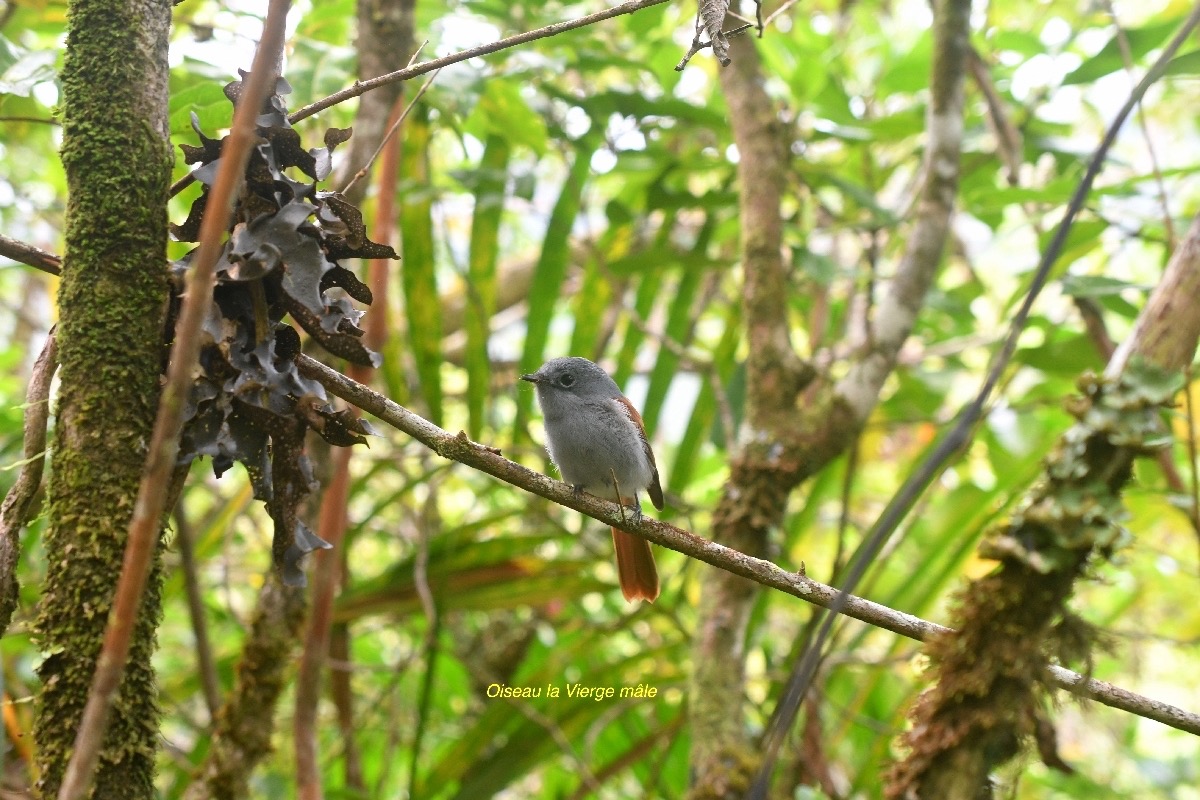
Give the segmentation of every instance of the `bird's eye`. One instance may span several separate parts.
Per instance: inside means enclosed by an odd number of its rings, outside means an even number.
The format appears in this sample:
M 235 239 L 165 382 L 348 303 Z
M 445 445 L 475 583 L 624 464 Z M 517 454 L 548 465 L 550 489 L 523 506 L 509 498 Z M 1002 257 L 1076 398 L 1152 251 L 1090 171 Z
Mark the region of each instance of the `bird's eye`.
M 574 377 L 569 374 L 563 374 L 559 380 L 559 384 L 565 388 L 571 387 L 575 381 Z

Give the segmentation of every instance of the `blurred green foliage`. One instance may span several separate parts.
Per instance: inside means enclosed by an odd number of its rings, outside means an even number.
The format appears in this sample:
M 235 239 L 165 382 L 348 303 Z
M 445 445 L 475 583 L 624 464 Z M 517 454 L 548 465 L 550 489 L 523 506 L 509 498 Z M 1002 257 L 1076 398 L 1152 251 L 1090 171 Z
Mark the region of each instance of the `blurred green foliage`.
M 531 393 L 515 377 L 548 357 L 570 353 L 601 360 L 643 410 L 668 490 L 667 519 L 703 535 L 723 485 L 744 400 L 735 151 L 712 57 L 702 51 L 682 73 L 672 70 L 692 37 L 692 5 L 672 2 L 444 70 L 404 129 L 400 261 L 388 302 L 395 327 L 382 380 L 388 394 L 534 468 L 548 468 Z M 346 584 L 336 613 L 351 629 L 350 662 L 354 726 L 366 791 L 346 786 L 346 740 L 326 708 L 320 742 L 327 797 L 449 798 L 682 797 L 688 784 L 687 678 L 699 570 L 708 568 L 659 550 L 664 594 L 654 606 L 626 606 L 616 589 L 607 530 L 573 513 L 451 464 L 394 432 L 354 455 Z M 909 345 L 855 451 L 801 489 L 775 542 L 777 563 L 828 580 L 957 407 L 970 396 L 1104 125 L 1131 85 L 1114 20 L 1097 6 L 1024 0 L 977 7 L 973 41 L 1005 118 L 992 115 L 979 82 L 969 82 L 959 207 L 950 253 Z M 962 578 L 990 569 L 973 555 L 978 536 L 1021 498 L 1069 417 L 1059 407 L 1081 371 L 1104 363 L 1073 303 L 1094 301 L 1119 342 L 1197 205 L 1197 52 L 1184 52 L 1146 103 L 1144 123 L 1128 123 L 1025 334 L 1000 396 L 967 451 L 930 491 L 861 588 L 870 599 L 939 621 Z M 920 159 L 930 57 L 927 4 L 813 1 L 794 6 L 756 42 L 793 156 L 785 208 L 794 344 L 836 375 L 854 352 L 865 311 L 893 271 L 905 240 Z M 1200 565 L 1188 494 L 1174 491 L 1156 463 L 1142 463 L 1127 498 L 1134 543 L 1079 591 L 1074 608 L 1110 634 L 1094 675 L 1193 710 L 1200 708 L 1200 604 L 1192 603 Z M 0 221 L 4 234 L 58 251 L 66 197 L 56 146 L 54 73 L 66 32 L 62 2 L 18 4 L 0 32 Z M 917 644 L 851 623 L 843 627 L 820 681 L 813 739 L 797 735 L 784 765 L 820 758 L 845 796 L 879 797 L 879 774 L 923 678 Z M 1195 797 L 1197 739 L 1104 707 L 1066 703 L 1056 712 L 1061 750 L 1079 773 L 1068 778 L 1027 760 L 1004 776 L 1016 797 Z M 249 615 L 269 562 L 269 525 L 236 469 L 218 482 L 199 465 L 183 501 L 195 529 L 205 609 L 222 689 L 229 690 Z M 245 5 L 198 0 L 178 5 L 171 60 L 171 137 L 191 143 L 190 113 L 210 132 L 229 122 L 220 87 L 249 63 L 259 21 Z M 171 550 L 158 655 L 164 709 L 161 796 L 180 798 L 210 744 L 178 554 Z M 0 489 L 11 485 L 20 448 L 24 379 L 54 315 L 52 279 L 0 261 Z M 296 6 L 286 72 L 293 109 L 354 83 L 353 2 L 338 0 Z M 423 59 L 597 10 L 601 2 L 418 2 Z M 794 598 L 764 593 L 745 644 L 755 727 L 766 723 L 810 611 Z M 25 535 L 21 612 L 0 647 L 15 722 L 28 736 L 38 652 L 27 631 L 43 568 L 37 520 Z M 1137 77 L 1189 6 L 1174 0 L 1116 6 Z M 291 795 L 290 696 L 277 712 L 276 752 L 252 779 L 255 797 Z M 599 701 L 567 697 L 566 684 L 655 688 L 656 697 Z M 298 126 L 313 147 L 320 129 L 353 124 L 353 101 Z M 488 684 L 562 688 L 559 698 L 489 699 Z M 432 638 L 417 586 L 419 560 L 441 620 Z M 1186 489 L 1195 468 L 1182 445 L 1172 452 Z M 29 779 L 19 753 L 6 758 L 9 784 Z M 997 131 L 1007 124 L 1019 139 L 1006 159 Z M 1172 423 L 1182 441 L 1192 429 L 1181 406 Z M 194 195 L 185 192 L 170 205 L 178 222 Z M 430 671 L 434 687 L 423 713 L 417 698 Z

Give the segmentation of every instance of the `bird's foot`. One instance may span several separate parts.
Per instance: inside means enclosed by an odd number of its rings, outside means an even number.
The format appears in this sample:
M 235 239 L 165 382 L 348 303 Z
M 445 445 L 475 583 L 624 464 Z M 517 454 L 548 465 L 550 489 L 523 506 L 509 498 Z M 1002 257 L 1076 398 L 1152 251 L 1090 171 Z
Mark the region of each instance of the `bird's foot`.
M 633 503 L 631 509 L 634 523 L 639 524 L 643 521 L 643 513 L 639 498 L 635 495 L 633 499 Z M 623 504 L 622 506 L 623 510 L 625 507 Z

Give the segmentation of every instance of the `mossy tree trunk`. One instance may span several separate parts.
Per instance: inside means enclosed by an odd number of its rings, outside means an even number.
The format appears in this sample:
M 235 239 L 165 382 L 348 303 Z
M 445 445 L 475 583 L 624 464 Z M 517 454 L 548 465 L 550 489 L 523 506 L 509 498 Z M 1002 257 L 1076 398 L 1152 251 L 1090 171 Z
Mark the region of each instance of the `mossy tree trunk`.
M 171 163 L 167 110 L 169 0 L 70 0 L 66 59 L 62 76 L 63 159 L 69 187 L 65 256 L 59 299 L 60 393 L 51 459 L 47 553 L 48 571 L 37 626 L 46 659 L 39 671 L 44 683 L 35 729 L 43 796 L 56 794 L 70 756 L 122 562 L 125 539 L 154 418 L 164 352 L 162 332 L 166 297 L 166 205 Z M 131 800 L 152 797 L 158 714 L 155 679 L 150 662 L 160 610 L 158 569 L 147 590 L 128 665 L 102 751 L 92 797 Z

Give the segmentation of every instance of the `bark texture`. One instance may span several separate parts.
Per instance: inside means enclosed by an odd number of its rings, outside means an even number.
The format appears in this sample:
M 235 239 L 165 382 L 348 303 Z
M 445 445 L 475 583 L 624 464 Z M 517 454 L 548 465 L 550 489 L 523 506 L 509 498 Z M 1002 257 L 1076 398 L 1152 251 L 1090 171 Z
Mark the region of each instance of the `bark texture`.
M 52 452 L 53 468 L 48 490 L 47 574 L 37 628 L 46 658 L 38 671 L 44 683 L 35 724 L 41 792 L 53 797 L 61 781 L 88 692 L 121 564 L 126 536 L 154 419 L 165 350 L 162 335 L 166 296 L 167 196 L 171 164 L 167 117 L 167 47 L 171 5 L 167 0 L 73 0 L 69 5 L 69 30 L 63 74 L 63 158 L 69 189 L 58 333 L 61 387 Z M 92 798 L 152 798 L 158 714 L 156 682 L 150 662 L 160 615 L 159 574 L 156 566 L 143 602 L 130 657 L 103 745 Z

